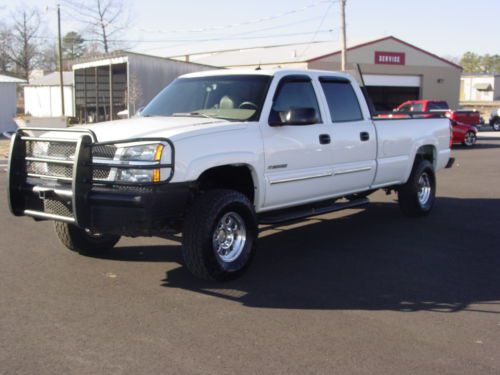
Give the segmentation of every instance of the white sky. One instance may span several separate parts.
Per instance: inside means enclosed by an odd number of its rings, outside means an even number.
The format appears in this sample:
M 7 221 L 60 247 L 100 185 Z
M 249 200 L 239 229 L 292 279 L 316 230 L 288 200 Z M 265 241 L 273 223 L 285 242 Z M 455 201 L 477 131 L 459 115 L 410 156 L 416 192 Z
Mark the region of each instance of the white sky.
M 339 3 L 328 0 L 252 0 L 248 1 L 226 0 L 127 0 L 131 11 L 132 25 L 122 37 L 127 40 L 131 50 L 164 56 L 204 51 L 295 42 L 299 43 L 321 40 L 339 41 Z M 441 56 L 460 56 L 468 50 L 480 53 L 500 54 L 500 36 L 497 19 L 500 12 L 500 0 L 421 0 L 417 1 L 399 0 L 347 0 L 347 17 L 348 46 L 385 36 L 392 35 Z M 43 11 L 45 27 L 44 35 L 54 38 L 56 34 L 55 0 L 18 0 L 12 1 L 0 0 L 0 20 L 7 22 L 11 11 L 17 8 L 36 6 Z M 80 28 L 71 19 L 71 14 L 62 6 L 63 33 Z M 96 1 L 86 0 L 87 7 Z M 193 29 L 202 29 L 194 33 Z

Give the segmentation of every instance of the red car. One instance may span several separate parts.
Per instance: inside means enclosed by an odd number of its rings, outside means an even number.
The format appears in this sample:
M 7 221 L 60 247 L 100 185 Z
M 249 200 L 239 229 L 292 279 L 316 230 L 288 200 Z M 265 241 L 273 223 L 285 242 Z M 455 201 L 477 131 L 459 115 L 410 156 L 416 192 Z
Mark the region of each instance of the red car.
M 446 101 L 440 100 L 410 100 L 412 101 L 407 101 L 398 106 L 394 111 L 400 113 L 425 112 L 444 112 L 446 116 L 452 121 L 456 121 L 462 124 L 466 124 L 476 126 L 480 126 L 481 121 L 480 112 L 473 110 L 458 110 L 452 111 Z M 421 116 L 426 117 L 426 114 Z
M 477 140 L 477 129 L 475 126 L 455 121 L 456 120 L 450 120 L 452 127 L 453 140 L 453 144 L 461 144 L 467 147 L 471 147 L 474 146 Z

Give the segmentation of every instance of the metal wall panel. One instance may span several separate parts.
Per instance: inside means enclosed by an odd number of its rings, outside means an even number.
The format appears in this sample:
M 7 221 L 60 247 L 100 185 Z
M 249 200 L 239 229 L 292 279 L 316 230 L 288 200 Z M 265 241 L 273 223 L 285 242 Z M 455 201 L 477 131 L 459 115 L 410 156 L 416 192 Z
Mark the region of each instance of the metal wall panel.
M 0 85 L 0 133 L 3 132 L 15 130 L 16 126 L 13 119 L 16 115 L 16 83 L 11 83 L 9 82 L 5 83 L 1 82 Z

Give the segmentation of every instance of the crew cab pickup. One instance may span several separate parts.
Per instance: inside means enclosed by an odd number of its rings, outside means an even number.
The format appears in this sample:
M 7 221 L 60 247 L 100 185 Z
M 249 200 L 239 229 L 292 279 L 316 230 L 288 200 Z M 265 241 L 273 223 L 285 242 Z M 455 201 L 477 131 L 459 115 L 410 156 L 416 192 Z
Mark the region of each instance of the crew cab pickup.
M 442 112 L 451 120 L 465 125 L 469 125 L 477 127 L 481 126 L 481 117 L 479 112 L 474 110 L 465 110 L 461 109 L 457 110 L 451 110 L 447 102 L 442 100 L 411 100 L 403 103 L 393 110 L 396 112 L 402 114 L 424 112 L 428 112 L 428 114 L 423 114 L 419 117 L 427 117 L 431 116 L 431 112 Z
M 221 70 L 181 76 L 159 93 L 136 118 L 65 129 L 21 129 L 12 139 L 9 164 L 9 200 L 11 212 L 17 216 L 30 216 L 38 220 L 54 220 L 57 236 L 67 248 L 83 253 L 105 251 L 113 247 L 121 236 L 159 236 L 181 239 L 183 246 L 183 258 L 188 269 L 199 278 L 222 280 L 238 276 L 247 268 L 254 253 L 259 224 L 274 224 L 367 204 L 370 193 L 378 189 L 397 192 L 400 208 L 408 216 L 423 216 L 430 212 L 435 202 L 436 172 L 450 164 L 450 127 L 448 118 L 411 119 L 373 119 L 361 89 L 349 74 L 321 71 L 287 70 Z

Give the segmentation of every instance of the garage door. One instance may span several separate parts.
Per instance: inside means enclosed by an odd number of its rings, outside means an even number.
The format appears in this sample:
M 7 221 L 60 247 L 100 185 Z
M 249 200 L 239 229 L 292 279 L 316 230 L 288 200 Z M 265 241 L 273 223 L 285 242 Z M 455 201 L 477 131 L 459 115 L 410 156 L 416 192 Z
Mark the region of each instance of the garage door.
M 395 108 L 400 104 L 408 100 L 417 100 L 420 98 L 421 76 L 399 75 L 367 75 L 363 75 L 363 76 L 368 92 L 375 106 L 376 110 L 381 111 L 389 111 Z

